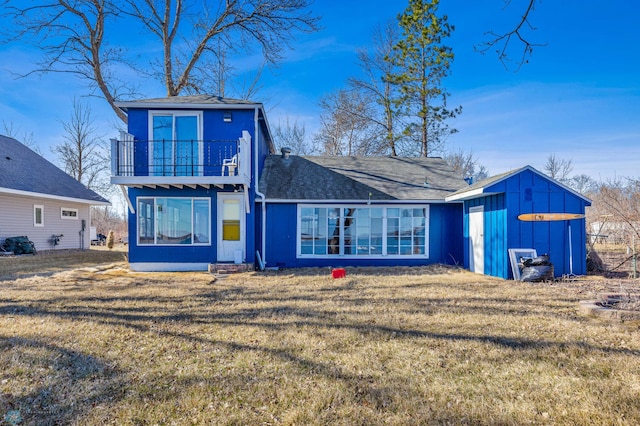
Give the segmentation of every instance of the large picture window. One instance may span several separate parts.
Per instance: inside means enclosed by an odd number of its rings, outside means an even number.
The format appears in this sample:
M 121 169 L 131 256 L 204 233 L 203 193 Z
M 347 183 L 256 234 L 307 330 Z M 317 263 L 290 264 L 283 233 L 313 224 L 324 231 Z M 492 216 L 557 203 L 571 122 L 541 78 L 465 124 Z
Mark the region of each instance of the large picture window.
M 210 245 L 210 200 L 206 198 L 170 198 L 138 198 L 138 245 Z
M 412 256 L 428 257 L 428 219 L 429 209 L 427 205 L 382 207 L 383 206 L 348 207 L 303 206 L 298 209 L 298 257 L 337 256 L 360 257 L 399 256 L 397 257 Z

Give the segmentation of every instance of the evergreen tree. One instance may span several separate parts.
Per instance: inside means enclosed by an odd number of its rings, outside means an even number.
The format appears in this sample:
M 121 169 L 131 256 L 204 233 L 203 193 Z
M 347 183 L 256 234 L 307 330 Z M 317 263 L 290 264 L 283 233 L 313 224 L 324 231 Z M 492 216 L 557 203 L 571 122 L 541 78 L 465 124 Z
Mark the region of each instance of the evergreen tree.
M 396 73 L 389 75 L 389 80 L 400 87 L 400 96 L 395 100 L 396 104 L 404 109 L 403 113 L 414 118 L 408 122 L 404 130 L 405 135 L 419 142 L 421 156 L 427 156 L 442 144 L 447 135 L 454 132 L 444 121 L 448 118 L 452 118 L 461 112 L 461 108 L 447 109 L 446 101 L 448 94 L 442 86 L 442 81 L 450 72 L 450 66 L 454 57 L 452 49 L 444 44 L 444 40 L 449 37 L 454 28 L 447 21 L 447 16 L 437 16 L 438 0 L 409 0 L 409 6 L 397 17 L 402 35 L 387 60 L 400 70 Z

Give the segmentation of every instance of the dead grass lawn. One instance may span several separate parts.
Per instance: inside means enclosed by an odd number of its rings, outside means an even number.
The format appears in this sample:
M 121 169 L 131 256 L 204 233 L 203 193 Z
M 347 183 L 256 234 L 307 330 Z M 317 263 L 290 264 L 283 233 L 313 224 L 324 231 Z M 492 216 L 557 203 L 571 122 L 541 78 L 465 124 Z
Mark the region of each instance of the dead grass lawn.
M 640 339 L 637 327 L 610 323 L 578 315 L 575 293 L 565 288 L 513 283 L 440 267 L 386 270 L 350 268 L 346 279 L 331 280 L 327 269 L 233 275 L 216 281 L 207 273 L 145 274 L 129 272 L 122 263 L 0 281 L 0 416 L 20 414 L 24 424 L 130 425 L 153 424 L 527 424 L 640 424 Z

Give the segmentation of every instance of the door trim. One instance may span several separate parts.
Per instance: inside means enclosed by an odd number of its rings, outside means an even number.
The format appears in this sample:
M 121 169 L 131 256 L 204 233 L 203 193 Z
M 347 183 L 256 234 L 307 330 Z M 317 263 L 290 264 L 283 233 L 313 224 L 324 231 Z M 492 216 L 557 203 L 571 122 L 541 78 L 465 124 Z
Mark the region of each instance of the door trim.
M 476 273 L 483 274 L 485 270 L 484 263 L 485 254 L 484 235 L 485 231 L 484 226 L 484 205 L 469 207 L 469 270 Z M 474 223 L 474 227 L 479 227 L 480 234 L 478 239 L 476 242 L 472 230 L 472 222 Z M 477 253 L 479 262 L 475 262 Z M 472 218 L 477 220 L 477 222 L 473 222 Z
M 238 250 L 242 250 L 242 263 L 246 258 L 246 215 L 244 199 L 244 194 L 240 192 L 236 193 L 217 193 L 216 225 L 217 233 L 217 262 L 233 262 L 234 258 L 233 251 Z M 223 241 L 223 212 L 224 200 L 237 200 L 240 211 L 240 239 L 238 242 L 228 243 Z M 238 247 L 236 248 L 228 248 L 229 243 Z

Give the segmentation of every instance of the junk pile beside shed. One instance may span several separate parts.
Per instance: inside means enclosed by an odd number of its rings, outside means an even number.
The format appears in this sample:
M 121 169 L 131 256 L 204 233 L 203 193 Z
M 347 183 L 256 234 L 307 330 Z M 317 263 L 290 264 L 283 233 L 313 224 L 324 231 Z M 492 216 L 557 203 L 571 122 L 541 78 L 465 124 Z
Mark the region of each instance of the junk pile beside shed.
M 518 266 L 520 270 L 520 275 L 521 281 L 529 282 L 548 281 L 554 279 L 554 267 L 550 260 L 549 255 L 545 254 L 532 258 L 520 258 Z

